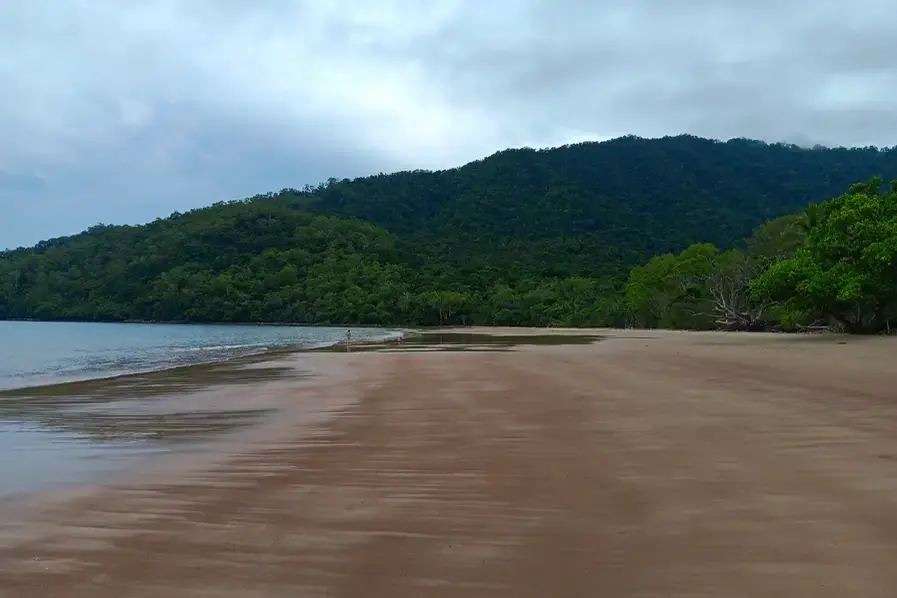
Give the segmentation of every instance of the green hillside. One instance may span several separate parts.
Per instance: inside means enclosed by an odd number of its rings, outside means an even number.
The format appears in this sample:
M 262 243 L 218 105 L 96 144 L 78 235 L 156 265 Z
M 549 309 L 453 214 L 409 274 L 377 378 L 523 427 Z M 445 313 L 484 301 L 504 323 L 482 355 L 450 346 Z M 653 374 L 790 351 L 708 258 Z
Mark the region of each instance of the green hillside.
M 859 149 L 808 149 L 743 140 L 724 142 L 682 136 L 651 140 L 630 137 L 545 150 L 508 150 L 452 170 L 403 172 L 328 183 L 301 191 L 287 190 L 174 215 L 142 226 L 96 226 L 83 233 L 0 254 L 0 318 L 115 320 L 240 321 L 377 324 L 428 324 L 447 323 L 604 325 L 623 323 L 635 317 L 651 320 L 624 298 L 624 285 L 632 269 L 658 254 L 680 251 L 695 243 L 706 242 L 725 250 L 734 247 L 766 221 L 838 195 L 854 183 L 876 175 L 897 178 L 897 150 Z
M 314 210 L 362 218 L 385 228 L 401 238 L 420 264 L 501 264 L 544 276 L 626 274 L 630 266 L 658 253 L 679 250 L 694 242 L 705 241 L 727 248 L 746 236 L 761 223 L 839 194 L 855 182 L 875 176 L 897 177 L 897 149 L 807 149 L 748 140 L 721 142 L 689 136 L 652 139 L 625 137 L 601 143 L 586 143 L 545 150 L 507 150 L 456 169 L 437 172 L 415 171 L 335 182 L 314 194 L 320 199 Z

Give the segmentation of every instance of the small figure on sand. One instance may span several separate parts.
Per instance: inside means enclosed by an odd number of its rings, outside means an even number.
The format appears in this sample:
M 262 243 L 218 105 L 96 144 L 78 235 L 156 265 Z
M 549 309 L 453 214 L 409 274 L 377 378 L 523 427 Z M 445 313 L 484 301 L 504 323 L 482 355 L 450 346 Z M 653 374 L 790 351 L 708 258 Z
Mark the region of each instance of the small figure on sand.
M 350 351 L 351 337 L 351 329 L 347 329 L 346 336 L 346 351 L 348 352 Z

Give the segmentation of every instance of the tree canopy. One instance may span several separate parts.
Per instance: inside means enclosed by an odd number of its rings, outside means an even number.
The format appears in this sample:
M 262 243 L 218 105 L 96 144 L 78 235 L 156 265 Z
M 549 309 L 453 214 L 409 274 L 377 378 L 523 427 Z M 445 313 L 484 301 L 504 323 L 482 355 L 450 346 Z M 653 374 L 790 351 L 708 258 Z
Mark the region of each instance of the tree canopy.
M 874 175 L 897 172 L 897 150 L 802 148 L 744 140 L 724 142 L 682 136 L 651 140 L 630 137 L 545 150 L 508 150 L 458 168 L 438 172 L 414 171 L 329 182 L 300 190 L 289 189 L 181 213 L 140 226 L 97 225 L 79 234 L 0 253 L 0 318 L 413 325 L 461 324 L 664 327 L 750 329 L 805 326 L 824 320 L 855 331 L 888 330 L 895 315 L 897 223 L 893 190 L 885 194 Z
M 890 193 L 883 193 L 881 178 L 874 178 L 868 182 L 853 185 L 846 194 L 811 207 L 805 213 L 806 241 L 793 257 L 775 263 L 758 278 L 754 290 L 754 297 L 772 301 L 778 300 L 791 312 L 812 316 L 821 321 L 832 320 L 845 330 L 856 332 L 890 331 L 891 323 L 897 316 L 897 182 L 891 184 Z

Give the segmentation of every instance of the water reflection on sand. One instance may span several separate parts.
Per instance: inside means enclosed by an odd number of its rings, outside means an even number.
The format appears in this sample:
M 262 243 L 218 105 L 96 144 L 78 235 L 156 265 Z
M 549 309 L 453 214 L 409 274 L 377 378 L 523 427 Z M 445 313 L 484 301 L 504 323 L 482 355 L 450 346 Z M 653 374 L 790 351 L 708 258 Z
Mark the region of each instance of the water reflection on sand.
M 253 383 L 298 376 L 296 368 L 279 365 L 270 355 L 221 363 L 187 367 L 160 372 L 0 392 L 0 498 L 92 481 L 98 475 L 137 465 L 144 460 L 179 447 L 183 450 L 215 436 L 253 423 L 272 411 L 248 399 L 239 389 Z
M 302 355 L 283 350 L 224 362 L 183 367 L 165 371 L 0 392 L 0 498 L 93 481 L 96 476 L 125 468 L 139 470 L 144 461 L 163 453 L 202 450 L 208 442 L 251 425 L 283 407 L 282 399 L 259 391 L 259 384 L 301 378 L 311 375 L 295 362 Z M 588 344 L 600 339 L 596 336 L 520 335 L 503 337 L 462 332 L 412 334 L 403 342 L 367 342 L 351 346 L 351 351 L 507 351 L 522 345 Z M 318 354 L 346 350 L 344 346 L 309 352 Z

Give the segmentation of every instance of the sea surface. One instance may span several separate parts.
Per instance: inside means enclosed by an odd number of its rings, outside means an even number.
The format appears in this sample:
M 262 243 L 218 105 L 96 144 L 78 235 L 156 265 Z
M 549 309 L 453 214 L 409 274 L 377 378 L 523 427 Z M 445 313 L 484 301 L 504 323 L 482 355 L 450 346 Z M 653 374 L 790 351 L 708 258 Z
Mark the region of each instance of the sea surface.
M 173 450 L 167 439 L 201 435 L 195 430 L 224 429 L 245 414 L 223 411 L 215 416 L 204 415 L 201 423 L 191 414 L 178 411 L 177 401 L 171 402 L 171 412 L 147 415 L 146 405 L 153 405 L 151 396 L 154 388 L 195 388 L 197 379 L 212 380 L 226 376 L 229 361 L 277 350 L 326 347 L 345 340 L 347 329 L 342 327 L 257 326 L 18 322 L 0 321 L 0 499 L 89 481 L 106 472 L 132 465 L 135 459 Z M 352 328 L 352 341 L 387 339 L 396 335 L 385 329 Z M 163 433 L 145 422 L 161 419 L 167 426 Z M 178 367 L 208 364 L 196 372 Z
M 0 390 L 114 376 L 224 360 L 275 349 L 324 347 L 345 339 L 347 328 L 338 327 L 199 325 L 17 322 L 0 321 Z M 364 328 L 351 330 L 353 340 L 388 338 L 391 334 L 388 330 Z

